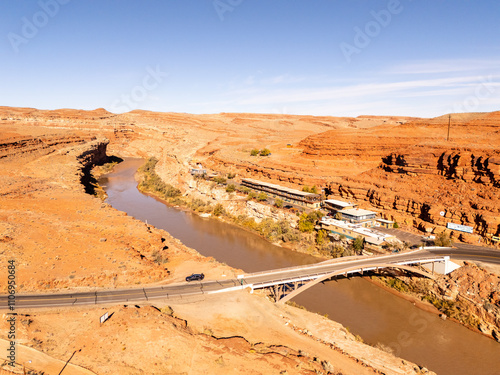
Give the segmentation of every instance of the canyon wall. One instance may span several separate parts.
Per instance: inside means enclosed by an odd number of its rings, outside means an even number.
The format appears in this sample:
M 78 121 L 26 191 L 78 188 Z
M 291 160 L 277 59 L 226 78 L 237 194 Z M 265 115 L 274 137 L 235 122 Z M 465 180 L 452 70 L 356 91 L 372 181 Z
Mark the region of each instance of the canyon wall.
M 427 232 L 442 231 L 449 222 L 471 226 L 486 241 L 499 234 L 499 192 L 500 154 L 496 145 L 500 144 L 500 112 L 455 114 L 429 119 L 386 116 L 360 116 L 356 118 L 233 113 L 199 115 L 137 111 L 116 115 L 101 109 L 93 111 L 64 110 L 44 111 L 27 108 L 0 107 L 0 123 L 2 130 L 0 141 L 0 158 L 50 154 L 66 143 L 76 145 L 100 137 L 110 139 L 109 153 L 123 156 L 154 157 L 158 158 L 157 172 L 162 179 L 186 192 L 190 183 L 189 168 L 199 163 L 209 170 L 223 175 L 230 172 L 240 177 L 251 177 L 299 189 L 306 185 L 322 188 L 333 198 L 355 199 L 363 208 L 379 211 L 382 216 Z M 251 149 L 271 149 L 271 156 L 251 156 Z M 460 238 L 467 241 L 478 241 L 476 237 L 461 233 Z
M 442 138 L 446 133 L 448 117 L 425 122 L 412 122 L 393 129 L 385 135 L 375 131 L 363 135 L 354 142 L 354 150 L 349 150 L 340 139 L 340 150 L 335 149 L 335 132 L 327 132 L 321 141 L 314 142 L 321 135 L 316 135 L 304 141 L 305 153 L 311 156 L 315 148 L 320 149 L 322 143 L 328 143 L 324 153 L 317 150 L 316 154 L 338 161 L 343 159 L 356 160 L 363 154 L 373 163 L 371 168 L 354 175 L 348 175 L 329 182 L 328 187 L 331 193 L 342 198 L 354 200 L 368 208 L 380 212 L 382 216 L 433 234 L 445 230 L 449 222 L 473 227 L 474 235 L 454 231 L 455 237 L 468 242 L 491 242 L 492 236 L 500 236 L 500 149 L 496 147 L 500 139 L 500 119 L 499 112 L 489 114 L 483 114 L 467 123 L 452 126 L 453 139 Z M 428 136 L 440 132 L 440 137 Z

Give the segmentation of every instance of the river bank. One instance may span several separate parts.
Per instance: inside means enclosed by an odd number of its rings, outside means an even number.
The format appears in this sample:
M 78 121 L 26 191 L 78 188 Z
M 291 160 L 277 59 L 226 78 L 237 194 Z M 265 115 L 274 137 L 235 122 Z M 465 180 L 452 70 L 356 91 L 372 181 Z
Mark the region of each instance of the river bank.
M 332 259 L 340 256 L 355 255 L 356 251 L 348 239 L 342 239 L 333 243 L 327 240 L 325 231 L 314 232 L 314 225 L 325 213 L 318 210 L 307 213 L 291 213 L 275 206 L 271 206 L 265 202 L 259 202 L 258 197 L 250 192 L 237 191 L 233 185 L 221 186 L 215 181 L 210 183 L 200 178 L 194 178 L 196 188 L 190 181 L 191 192 L 182 194 L 183 186 L 174 186 L 164 182 L 155 172 L 157 160 L 149 157 L 139 169 L 135 177 L 140 191 L 160 199 L 165 203 L 173 207 L 180 207 L 203 217 L 209 215 L 222 221 L 239 227 L 263 238 L 273 244 L 290 250 L 315 256 L 319 260 Z M 208 200 L 200 199 L 200 196 Z
M 367 342 L 376 347 L 379 343 L 391 346 L 396 354 L 418 363 L 428 362 L 425 366 L 443 374 L 469 374 L 477 365 L 476 360 L 470 369 L 459 354 L 463 351 L 462 344 L 474 342 L 474 358 L 480 358 L 484 366 L 484 374 L 488 373 L 489 363 L 498 351 L 498 345 L 492 340 L 472 332 L 450 321 L 444 321 L 434 314 L 428 314 L 402 299 L 358 278 L 351 278 L 318 285 L 309 291 L 296 297 L 297 303 L 306 307 L 311 311 L 324 315 L 349 327 L 354 334 L 358 334 Z M 145 196 L 137 191 L 134 178 L 135 170 L 129 172 L 133 182 L 126 185 L 120 176 L 120 185 L 114 188 L 107 187 L 113 192 L 108 201 L 113 206 L 155 226 L 164 229 L 187 245 L 198 250 L 203 255 L 212 257 L 229 265 L 250 272 L 316 262 L 316 258 L 274 246 L 267 241 L 235 226 L 216 220 L 208 220 L 190 212 L 169 208 L 158 200 Z M 450 360 L 458 366 L 449 367 Z M 448 338 L 446 342 L 442 342 L 442 335 Z M 403 338 L 403 333 L 412 339 Z M 444 362 L 443 358 L 454 357 Z M 137 168 L 141 162 L 136 162 Z
M 117 170 L 117 184 L 110 179 L 105 177 L 103 183 L 109 194 L 108 201 L 116 208 L 124 211 L 138 219 L 146 221 L 157 228 L 166 228 L 166 224 L 171 226 L 168 231 L 176 238 L 182 238 L 183 243 L 200 251 L 203 255 L 216 258 L 220 262 L 228 264 L 233 267 L 242 268 L 234 262 L 245 260 L 246 264 L 244 270 L 262 270 L 272 266 L 275 261 L 265 255 L 268 251 L 269 243 L 258 236 L 258 242 L 254 235 L 228 224 L 217 221 L 203 219 L 198 216 L 187 211 L 168 209 L 159 199 L 150 197 L 138 192 L 135 181 L 135 168 L 127 169 L 127 173 L 133 181 L 126 180 L 123 169 L 124 165 L 118 165 Z M 311 314 L 317 318 L 325 323 L 337 325 L 340 336 L 321 324 L 316 325 L 315 330 L 320 329 L 321 333 L 319 337 L 323 337 L 321 343 L 356 358 L 356 362 L 363 363 L 371 368 L 376 368 L 385 373 L 404 374 L 408 373 L 421 372 L 421 368 L 387 353 L 363 344 L 339 324 L 317 315 L 299 309 L 294 315 Z M 220 243 L 214 243 L 211 248 L 207 248 L 209 238 L 213 242 L 215 233 L 219 234 L 233 246 L 237 231 L 239 236 L 243 233 L 247 233 L 252 249 L 258 249 L 259 255 L 255 262 L 250 262 L 235 251 L 232 257 L 226 246 Z M 219 323 L 215 320 L 213 331 L 226 320 L 225 316 L 234 309 L 238 310 L 240 319 L 255 308 L 246 309 L 242 304 L 228 306 L 217 302 Z M 281 267 L 292 266 L 297 259 L 300 263 L 317 262 L 315 258 L 298 253 L 290 258 L 289 251 L 281 248 L 273 247 L 282 250 L 283 260 L 276 266 Z M 195 236 L 184 231 L 189 222 L 195 223 L 205 230 L 211 225 L 215 226 L 207 234 L 199 233 Z M 314 331 L 297 328 L 295 332 L 310 338 L 318 342 L 316 335 L 304 333 Z M 267 310 L 271 309 L 279 312 L 281 307 L 266 300 Z M 256 317 L 262 325 L 266 319 L 264 314 Z M 211 251 L 223 251 L 227 259 L 222 258 L 222 253 L 211 254 Z M 247 329 L 248 322 L 244 324 L 240 322 L 236 326 Z M 153 207 L 158 207 L 164 214 L 154 213 Z M 361 356 L 355 353 L 359 348 L 364 348 Z M 206 272 L 198 264 L 197 272 Z M 348 344 L 344 345 L 344 334 L 348 339 Z M 197 307 L 192 314 L 199 316 L 195 311 L 200 311 Z M 289 306 L 284 306 L 285 309 L 294 309 Z M 254 296 L 265 300 L 264 296 Z M 202 320 L 206 324 L 205 313 Z M 294 323 L 295 328 L 302 326 Z M 283 324 L 287 328 L 291 323 Z M 388 366 L 382 363 L 394 363 Z M 401 366 L 406 370 L 397 370 Z M 270 330 L 266 323 L 265 329 Z M 119 190 L 119 196 L 114 192 Z M 179 229 L 184 232 L 179 234 Z
M 439 276 L 436 282 L 421 283 L 419 279 L 415 280 L 402 274 L 398 280 L 403 280 L 403 288 L 397 286 L 393 283 L 388 283 L 380 280 L 369 280 L 398 296 L 412 302 L 416 306 L 425 311 L 434 313 L 462 325 L 476 332 L 498 341 L 500 337 L 500 311 L 483 311 L 477 308 L 478 301 L 471 302 L 466 300 L 454 302 L 449 298 L 452 292 L 442 285 L 452 285 L 446 281 L 451 277 L 445 275 Z M 291 251 L 296 251 L 309 254 L 317 257 L 319 261 L 333 258 L 331 257 L 321 257 L 319 252 L 312 236 L 307 234 L 302 234 L 301 242 L 296 242 L 292 245 L 285 245 L 282 241 L 276 242 L 272 241 L 253 225 L 242 225 L 240 220 L 236 219 L 237 215 L 241 215 L 245 212 L 244 208 L 233 205 L 231 214 L 226 213 L 225 207 L 220 203 L 216 203 L 219 207 L 218 214 L 213 217 L 231 225 L 235 225 L 257 235 L 275 245 L 280 246 Z M 187 194 L 181 197 L 167 197 L 160 191 L 151 188 L 151 184 L 143 184 L 146 178 L 160 179 L 154 172 L 154 165 L 146 171 L 139 169 L 135 179 L 139 182 L 138 187 L 142 192 L 153 196 L 172 206 L 176 205 L 197 214 L 201 212 L 192 209 L 192 198 Z M 268 227 L 275 223 L 273 217 L 263 224 Z M 492 293 L 499 289 L 500 282 L 496 282 L 491 290 Z M 494 299 L 487 302 L 493 307 L 495 303 Z M 308 246 L 296 246 L 305 242 Z M 316 251 L 311 251 L 311 248 L 316 248 Z M 157 180 L 154 186 L 158 186 Z
M 129 303 L 125 304 L 51 309 L 27 309 L 16 305 L 16 366 L 2 365 L 2 373 L 46 372 L 71 358 L 74 365 L 85 369 L 86 373 L 105 374 L 182 373 L 187 370 L 211 374 L 228 372 L 239 374 L 286 372 L 294 375 L 309 371 L 338 373 L 371 375 L 380 373 L 399 374 L 412 373 L 418 366 L 357 343 L 352 335 L 342 331 L 342 325 L 323 329 L 330 332 L 328 338 L 334 347 L 318 342 L 314 327 L 308 328 L 312 335 L 300 334 L 288 328 L 290 324 L 302 327 L 295 319 L 306 313 L 286 306 L 281 310 L 266 299 L 243 292 L 232 297 L 220 295 L 206 301 L 205 311 L 212 305 L 212 334 L 202 328 L 206 316 L 200 313 L 198 301 L 187 298 L 174 316 L 166 306 Z M 107 288 L 113 289 L 127 286 L 181 281 L 195 269 L 214 279 L 233 277 L 238 270 L 206 257 L 186 246 L 162 229 L 146 224 L 86 193 L 80 179 L 82 173 L 77 157 L 102 150 L 94 144 L 78 143 L 77 147 L 55 146 L 43 154 L 33 152 L 18 158 L 4 158 L 0 160 L 0 257 L 5 265 L 8 260 L 15 260 L 17 293 L 31 294 Z M 0 321 L 0 338 L 7 339 L 9 324 L 6 318 Z M 1 267 L 0 286 L 6 291 L 7 267 Z M 98 319 L 106 312 L 111 318 L 103 324 Z M 339 345 L 345 345 L 346 355 L 339 352 Z M 256 317 L 262 317 L 258 326 L 251 320 Z M 327 326 L 318 321 L 317 329 Z M 283 316 L 292 322 L 286 326 Z M 6 360 L 7 350 L 0 357 Z

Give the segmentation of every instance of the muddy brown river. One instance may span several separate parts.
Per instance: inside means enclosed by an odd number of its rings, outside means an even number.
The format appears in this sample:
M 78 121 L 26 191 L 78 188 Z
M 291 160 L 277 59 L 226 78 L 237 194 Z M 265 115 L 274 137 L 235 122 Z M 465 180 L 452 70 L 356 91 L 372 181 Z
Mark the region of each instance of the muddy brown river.
M 349 328 L 351 332 L 360 335 L 367 344 L 381 343 L 391 347 L 398 356 L 426 367 L 441 375 L 500 375 L 500 344 L 451 321 L 444 321 L 435 315 L 416 308 L 413 304 L 382 289 L 359 277 L 352 277 L 317 285 L 296 297 L 294 301 L 312 311 L 323 314 Z M 317 258 L 287 250 L 271 244 L 258 236 L 232 225 L 167 206 L 159 200 L 138 192 L 134 175 L 138 167 L 143 163 L 143 159 L 126 159 L 111 173 L 101 178 L 100 183 L 108 194 L 107 202 L 117 209 L 154 226 L 165 230 L 188 246 L 193 248 L 203 255 L 212 257 L 231 266 L 251 272 L 317 262 Z

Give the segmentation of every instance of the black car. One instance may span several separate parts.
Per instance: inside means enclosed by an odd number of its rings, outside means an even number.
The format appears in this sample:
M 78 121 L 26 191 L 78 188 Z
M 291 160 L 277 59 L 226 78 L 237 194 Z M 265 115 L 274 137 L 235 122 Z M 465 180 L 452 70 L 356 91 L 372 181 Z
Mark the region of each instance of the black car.
M 200 274 L 193 274 L 189 276 L 186 277 L 186 281 L 188 282 L 193 281 L 203 280 L 204 278 L 204 274 L 202 273 Z

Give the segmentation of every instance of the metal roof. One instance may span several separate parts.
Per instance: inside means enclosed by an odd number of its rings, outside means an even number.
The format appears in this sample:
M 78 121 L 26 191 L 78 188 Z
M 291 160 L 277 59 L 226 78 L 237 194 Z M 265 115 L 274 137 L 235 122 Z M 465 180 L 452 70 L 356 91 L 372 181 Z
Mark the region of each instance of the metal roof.
M 392 224 L 395 222 L 393 221 L 384 219 L 378 218 L 377 217 L 376 221 L 384 223 Z
M 356 208 L 351 208 L 353 209 L 342 210 L 341 212 L 342 214 L 346 214 L 352 216 L 364 216 L 374 214 L 376 215 L 378 213 L 362 209 Z
M 382 245 L 385 241 L 385 239 L 381 239 L 370 237 L 365 237 L 365 241 L 371 244 L 378 245 L 378 246 Z
M 331 225 L 340 228 L 347 229 L 355 233 L 363 235 L 367 241 L 372 243 L 376 243 L 375 240 L 382 241 L 386 241 L 390 239 L 397 238 L 393 235 L 384 233 L 370 228 L 366 228 L 358 225 L 347 223 L 343 221 L 327 218 L 329 219 L 322 219 L 319 224 Z M 367 238 L 372 238 L 372 240 L 368 241 Z
M 316 197 L 321 195 L 319 194 L 305 192 L 290 188 L 270 183 L 256 180 L 249 178 L 245 178 L 241 181 L 246 181 L 255 184 L 268 187 L 277 190 L 287 192 L 291 194 L 298 195 L 306 197 Z
M 344 207 L 356 206 L 356 204 L 333 199 L 328 199 L 323 202 L 330 203 L 337 206 Z

